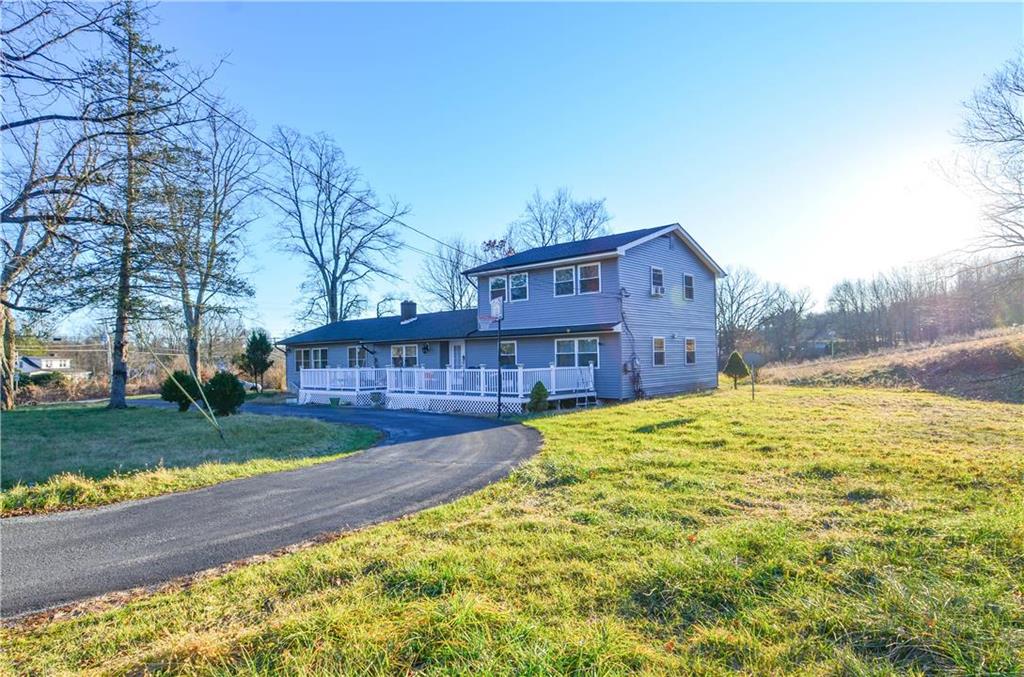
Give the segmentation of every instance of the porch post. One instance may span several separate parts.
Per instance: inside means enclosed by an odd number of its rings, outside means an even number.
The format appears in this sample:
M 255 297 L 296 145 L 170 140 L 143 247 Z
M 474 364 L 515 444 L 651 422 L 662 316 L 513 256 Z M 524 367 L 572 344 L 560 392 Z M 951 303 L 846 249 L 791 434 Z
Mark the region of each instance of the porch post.
M 486 395 L 486 371 L 483 364 L 480 364 L 480 370 L 481 378 L 480 392 L 482 398 Z
M 518 393 L 521 397 L 525 394 L 524 385 L 524 371 L 521 364 L 517 366 L 518 389 Z
M 550 391 L 553 395 L 557 391 L 556 372 L 556 368 L 553 362 L 549 364 L 550 374 Z
M 452 370 L 449 367 L 445 371 L 446 390 L 445 388 L 446 395 L 451 393 Z
M 420 376 L 420 369 L 413 369 L 413 377 L 414 393 L 418 393 L 419 389 L 420 381 L 419 374 Z
M 596 392 L 595 382 L 594 377 L 594 363 L 590 361 L 589 366 L 589 373 L 590 379 L 589 381 L 590 389 Z

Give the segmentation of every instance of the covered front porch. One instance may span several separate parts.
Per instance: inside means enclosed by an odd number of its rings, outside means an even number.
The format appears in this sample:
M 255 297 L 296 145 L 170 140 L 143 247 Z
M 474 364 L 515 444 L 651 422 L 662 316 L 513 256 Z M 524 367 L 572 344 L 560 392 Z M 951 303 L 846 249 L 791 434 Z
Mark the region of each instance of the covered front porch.
M 549 394 L 549 400 L 574 399 L 581 403 L 596 400 L 593 364 L 585 367 L 504 368 L 500 369 L 466 368 L 338 368 L 304 369 L 300 371 L 299 404 L 329 403 L 333 400 L 344 401 L 359 406 L 375 406 L 393 409 L 416 409 L 449 413 L 497 413 L 500 387 L 502 413 L 518 413 L 529 400 L 531 390 L 537 382 L 543 383 Z

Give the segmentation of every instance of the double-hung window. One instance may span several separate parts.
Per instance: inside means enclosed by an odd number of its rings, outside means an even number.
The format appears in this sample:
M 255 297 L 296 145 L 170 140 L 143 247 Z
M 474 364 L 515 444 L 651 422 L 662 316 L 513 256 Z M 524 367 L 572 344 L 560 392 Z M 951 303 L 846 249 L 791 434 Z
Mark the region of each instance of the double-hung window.
M 693 338 L 685 338 L 685 365 L 696 365 L 696 340 Z
M 573 266 L 554 269 L 554 297 L 575 295 L 576 291 L 575 286 L 575 268 Z
M 556 367 L 585 367 L 592 363 L 596 370 L 599 366 L 599 340 L 595 337 L 573 339 L 555 339 L 555 349 Z
M 683 290 L 684 300 L 690 301 L 694 300 L 694 276 L 689 274 L 683 274 Z
M 392 367 L 416 367 L 418 363 L 418 346 L 415 344 L 404 344 L 402 345 L 392 345 L 391 350 Z
M 653 351 L 653 366 L 666 366 L 666 360 L 665 337 L 653 337 L 652 343 Z
M 367 358 L 367 352 L 365 348 L 361 346 L 350 346 L 347 351 L 348 365 L 349 368 L 362 368 L 366 366 Z
M 651 267 L 650 272 L 651 295 L 656 296 L 661 296 L 665 294 L 664 277 L 664 272 L 662 268 L 658 267 Z
M 503 300 L 507 300 L 506 291 L 507 281 L 504 276 L 500 276 L 496 277 L 492 277 L 489 281 L 490 299 L 502 298 Z
M 312 349 L 300 349 L 296 350 L 295 362 L 297 370 L 308 369 L 320 369 L 327 368 L 327 348 L 314 348 Z
M 515 368 L 517 363 L 517 345 L 515 340 L 510 341 L 502 341 L 499 345 L 499 363 L 502 368 Z
M 528 300 L 529 294 L 529 276 L 527 272 L 515 273 L 509 275 L 509 300 L 514 302 Z
M 601 270 L 600 263 L 594 263 L 592 264 L 583 264 L 578 266 L 579 294 L 599 293 L 601 290 L 600 274 Z

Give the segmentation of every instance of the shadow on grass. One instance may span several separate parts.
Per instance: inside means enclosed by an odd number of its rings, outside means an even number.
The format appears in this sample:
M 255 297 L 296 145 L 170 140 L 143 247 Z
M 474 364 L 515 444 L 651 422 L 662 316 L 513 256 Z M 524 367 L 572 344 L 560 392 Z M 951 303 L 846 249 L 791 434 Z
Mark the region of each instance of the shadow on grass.
M 683 417 L 660 422 L 655 424 L 637 427 L 633 432 L 644 433 L 652 433 L 667 429 L 688 425 L 696 421 L 696 418 L 690 417 Z

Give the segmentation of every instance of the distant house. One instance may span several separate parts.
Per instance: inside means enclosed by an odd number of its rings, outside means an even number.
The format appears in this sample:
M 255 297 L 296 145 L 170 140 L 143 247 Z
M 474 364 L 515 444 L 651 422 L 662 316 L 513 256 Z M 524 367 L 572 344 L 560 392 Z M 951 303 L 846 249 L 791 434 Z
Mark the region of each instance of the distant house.
M 287 381 L 304 402 L 346 399 L 357 403 L 451 411 L 495 411 L 500 380 L 504 407 L 520 408 L 537 380 L 545 384 L 553 399 L 626 400 L 640 396 L 674 393 L 716 387 L 715 282 L 725 272 L 679 224 L 674 224 L 528 250 L 463 271 L 476 283 L 478 300 L 476 309 L 419 314 L 415 303 L 403 301 L 400 316 L 335 322 L 285 339 Z M 500 342 L 491 301 L 500 298 L 504 306 Z
M 69 378 L 78 379 L 90 377 L 90 372 L 74 368 L 71 359 L 53 356 L 21 356 L 17 364 L 17 371 L 28 377 L 52 373 L 61 373 Z

